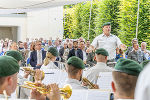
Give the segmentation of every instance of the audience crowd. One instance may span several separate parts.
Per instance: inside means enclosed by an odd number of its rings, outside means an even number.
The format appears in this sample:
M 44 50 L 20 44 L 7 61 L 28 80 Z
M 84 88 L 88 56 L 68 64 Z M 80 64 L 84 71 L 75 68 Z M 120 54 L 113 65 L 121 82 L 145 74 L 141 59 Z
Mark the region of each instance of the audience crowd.
M 8 39 L 2 40 L 0 42 L 0 79 L 5 82 L 0 82 L 0 99 L 3 96 L 4 89 L 9 97 L 14 91 L 18 89 L 19 93 L 16 98 L 25 99 L 29 98 L 39 100 L 60 100 L 60 92 L 57 84 L 51 84 L 49 85 L 53 91 L 49 94 L 43 95 L 38 91 L 34 88 L 30 93 L 30 90 L 25 88 L 19 87 L 15 88 L 17 83 L 16 79 L 18 75 L 18 84 L 22 84 L 26 81 L 30 80 L 36 83 L 42 83 L 42 70 L 47 69 L 57 69 L 66 70 L 68 77 L 64 83 L 65 84 L 70 84 L 72 87 L 72 89 L 81 89 L 85 90 L 89 88 L 87 83 L 81 83 L 82 77 L 87 78 L 93 85 L 93 89 L 101 89 L 96 83 L 98 78 L 99 72 L 112 72 L 112 76 L 113 80 L 111 85 L 112 87 L 112 91 L 114 95 L 114 100 L 134 100 L 136 95 L 138 100 L 148 100 L 150 99 L 148 95 L 144 97 L 145 94 L 140 95 L 140 89 L 144 92 L 150 90 L 144 90 L 149 87 L 147 83 L 145 87 L 139 88 L 142 83 L 142 79 L 146 81 L 149 79 L 143 76 L 147 73 L 142 72 L 139 81 L 138 77 L 145 66 L 147 66 L 150 60 L 150 51 L 146 49 L 147 43 L 143 41 L 139 47 L 138 39 L 134 38 L 131 42 L 131 46 L 127 48 L 123 44 L 124 50 L 119 46 L 115 49 L 116 53 L 115 60 L 109 62 L 110 58 L 109 51 L 103 48 L 93 48 L 93 43 L 91 44 L 89 40 L 85 40 L 85 39 L 81 37 L 78 39 L 62 39 L 56 38 L 56 40 L 52 40 L 51 38 L 48 40 L 41 38 L 37 39 L 32 39 L 26 38 L 26 41 L 22 41 L 16 42 Z M 24 76 L 20 76 L 18 73 L 21 67 L 32 67 L 35 71 L 35 75 L 29 79 L 30 74 L 29 71 L 25 71 Z M 110 66 L 109 67 L 110 63 L 114 63 L 114 66 Z M 9 84 L 9 88 L 4 84 Z M 136 89 L 137 81 L 139 82 Z M 6 65 L 9 61 L 10 64 Z M 144 98 L 149 98 L 149 99 L 141 99 Z M 85 71 L 84 73 L 84 69 L 88 69 Z M 8 90 L 11 89 L 11 91 Z

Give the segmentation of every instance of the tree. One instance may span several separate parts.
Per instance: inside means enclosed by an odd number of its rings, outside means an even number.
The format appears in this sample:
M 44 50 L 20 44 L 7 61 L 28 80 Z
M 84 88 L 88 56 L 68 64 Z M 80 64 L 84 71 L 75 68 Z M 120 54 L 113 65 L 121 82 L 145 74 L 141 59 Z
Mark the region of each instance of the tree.
M 76 22 L 75 18 L 74 20 L 75 16 L 74 12 L 75 8 L 67 8 L 65 9 L 64 10 L 64 17 L 63 21 L 64 19 L 63 23 L 64 27 L 63 25 L 64 29 L 64 38 L 74 38 L 75 37 L 74 30 L 77 25 L 76 26 Z
M 144 41 L 145 42 L 147 43 L 147 46 L 150 51 L 150 12 L 149 14 L 150 10 L 150 1 L 148 0 L 141 0 L 140 5 L 139 20 L 138 34 L 138 38 L 140 43 Z
M 98 14 L 97 15 L 95 19 L 96 26 L 96 30 L 95 31 L 97 34 L 98 35 L 102 33 L 102 25 L 107 22 L 111 22 L 111 27 L 112 25 L 111 30 L 112 28 L 111 32 L 112 34 L 117 35 L 118 35 L 118 30 L 120 29 L 119 26 L 119 22 L 118 17 L 119 13 L 120 9 L 119 11 L 120 0 L 102 0 L 98 2 L 98 5 L 97 12 L 94 12 Z
M 76 11 L 75 11 L 77 23 L 77 27 L 74 33 L 76 36 L 78 38 L 82 36 L 83 37 L 86 39 L 88 39 L 89 23 L 89 19 L 90 21 L 90 30 L 89 35 L 90 35 L 89 39 L 92 40 L 93 40 L 93 39 L 96 35 L 94 29 L 95 31 L 94 17 L 95 19 L 96 14 L 93 12 L 95 12 L 95 8 L 97 8 L 96 2 L 94 1 L 92 2 L 91 17 L 91 21 L 90 18 L 90 13 L 91 3 L 90 1 L 86 1 L 88 2 L 77 4 L 77 6 Z
M 119 21 L 121 22 L 119 22 L 121 29 L 119 33 L 120 33 L 119 36 L 123 43 L 124 43 L 128 46 L 131 46 L 131 40 L 136 37 L 136 31 L 137 17 L 138 1 L 136 0 L 122 0 L 121 3 L 120 8 Z M 148 39 L 150 38 L 149 29 L 149 21 L 150 23 L 149 18 L 150 20 L 149 15 L 149 5 L 148 0 L 143 0 L 145 1 L 141 1 L 140 4 L 139 20 L 138 35 L 139 45 L 142 41 L 146 41 L 149 45 L 149 43 Z

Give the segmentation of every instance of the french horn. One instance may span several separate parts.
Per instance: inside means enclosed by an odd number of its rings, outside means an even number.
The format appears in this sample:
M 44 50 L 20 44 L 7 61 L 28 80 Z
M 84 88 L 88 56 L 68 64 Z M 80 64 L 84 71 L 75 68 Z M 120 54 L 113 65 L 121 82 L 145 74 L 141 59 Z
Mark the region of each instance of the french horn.
M 96 89 L 94 84 L 87 79 L 88 78 L 83 77 L 82 80 L 83 83 L 86 83 L 89 89 Z

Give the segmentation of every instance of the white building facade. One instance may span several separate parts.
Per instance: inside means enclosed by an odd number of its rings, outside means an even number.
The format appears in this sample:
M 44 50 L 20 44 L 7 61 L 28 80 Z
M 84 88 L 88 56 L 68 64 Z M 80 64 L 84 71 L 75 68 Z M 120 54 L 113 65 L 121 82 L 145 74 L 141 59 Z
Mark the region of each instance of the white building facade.
M 0 39 L 8 38 L 13 40 L 14 41 L 25 41 L 26 38 L 31 38 L 29 39 L 36 38 L 41 38 L 41 37 L 45 39 L 50 39 L 48 38 L 52 37 L 52 39 L 56 39 L 58 37 L 62 39 L 63 37 L 63 6 L 58 6 L 56 7 L 48 8 L 37 10 L 30 11 L 24 14 L 14 14 L 0 15 Z

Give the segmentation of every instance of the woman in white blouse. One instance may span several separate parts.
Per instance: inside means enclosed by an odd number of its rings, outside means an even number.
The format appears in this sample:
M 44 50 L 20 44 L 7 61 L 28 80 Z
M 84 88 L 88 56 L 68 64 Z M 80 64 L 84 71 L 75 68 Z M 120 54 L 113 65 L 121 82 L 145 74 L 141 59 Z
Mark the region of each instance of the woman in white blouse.
M 55 62 L 57 55 L 58 57 L 58 50 L 57 52 L 56 48 L 52 47 L 50 47 L 47 52 L 46 54 L 46 58 L 44 59 L 44 63 L 41 68 L 42 69 L 58 69 L 58 67 L 54 64 L 54 60 Z

